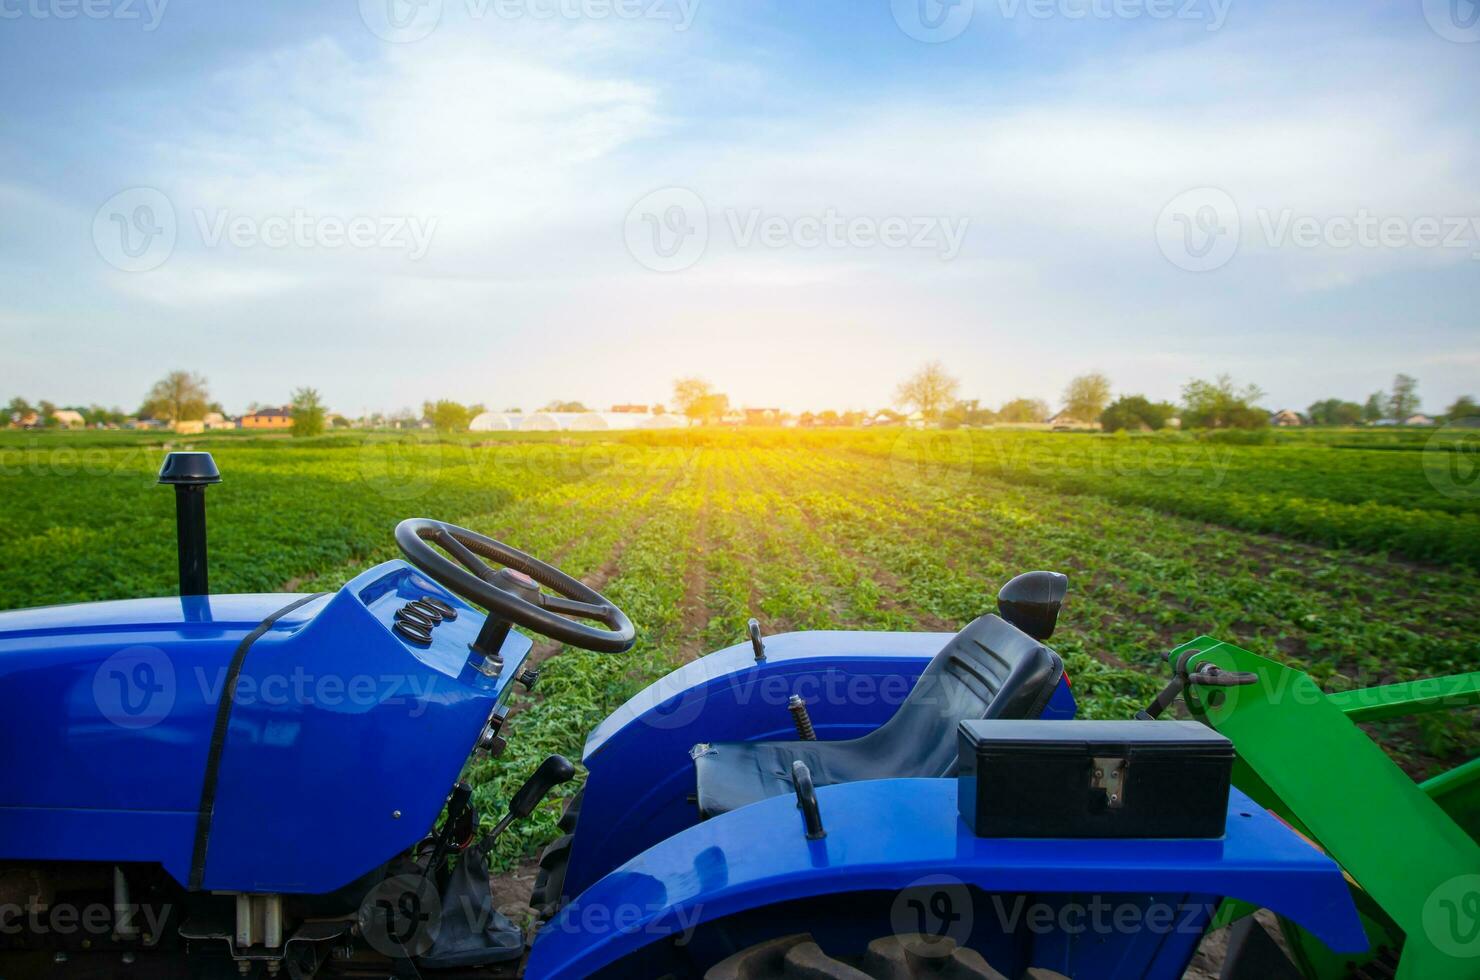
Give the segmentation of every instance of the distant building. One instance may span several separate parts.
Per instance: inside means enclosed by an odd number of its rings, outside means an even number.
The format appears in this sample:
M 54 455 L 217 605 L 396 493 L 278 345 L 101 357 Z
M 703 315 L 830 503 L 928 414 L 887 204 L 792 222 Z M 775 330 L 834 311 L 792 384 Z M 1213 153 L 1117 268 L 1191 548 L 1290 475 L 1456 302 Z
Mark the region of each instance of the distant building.
M 12 415 L 10 425 L 15 428 L 29 429 L 37 427 L 40 423 L 40 418 L 38 413 L 33 411 L 25 413 L 15 413 Z
M 776 425 L 780 423 L 782 416 L 782 411 L 778 408 L 743 408 L 743 424 L 752 425 Z
M 1272 414 L 1269 421 L 1272 426 L 1281 427 L 1297 427 L 1305 424 L 1305 418 L 1299 413 L 1290 409 L 1282 409 Z
M 612 413 L 627 414 L 649 414 L 649 406 L 638 404 L 619 404 L 612 406 L 610 410 Z
M 1431 426 L 1435 424 L 1434 419 L 1421 413 L 1410 416 L 1403 420 L 1402 424 L 1410 426 Z
M 289 407 L 280 408 L 264 408 L 242 416 L 240 422 L 240 427 L 244 429 L 287 429 L 292 427 L 292 413 Z
M 177 420 L 171 428 L 178 434 L 187 435 L 199 434 L 204 431 L 206 427 L 204 421 L 199 419 L 191 420 Z
M 209 412 L 202 418 L 203 428 L 209 430 L 226 429 L 237 428 L 236 422 L 227 418 L 221 412 Z
M 85 420 L 79 412 L 69 409 L 59 409 L 54 412 L 52 416 L 60 427 L 69 429 L 74 428 L 80 428 L 85 426 Z
M 1054 431 L 1083 430 L 1098 430 L 1102 428 L 1100 422 L 1089 422 L 1074 417 L 1066 411 L 1061 411 L 1044 420 Z

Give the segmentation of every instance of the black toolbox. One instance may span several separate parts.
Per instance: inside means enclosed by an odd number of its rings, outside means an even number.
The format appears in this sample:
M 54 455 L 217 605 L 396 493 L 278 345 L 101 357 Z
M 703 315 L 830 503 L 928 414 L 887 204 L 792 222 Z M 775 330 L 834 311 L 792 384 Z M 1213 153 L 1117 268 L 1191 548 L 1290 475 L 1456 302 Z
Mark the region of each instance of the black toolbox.
M 1227 738 L 1200 723 L 1176 721 L 965 720 L 959 726 L 958 812 L 978 836 L 1024 838 L 1217 838 L 1224 834 L 1234 748 Z

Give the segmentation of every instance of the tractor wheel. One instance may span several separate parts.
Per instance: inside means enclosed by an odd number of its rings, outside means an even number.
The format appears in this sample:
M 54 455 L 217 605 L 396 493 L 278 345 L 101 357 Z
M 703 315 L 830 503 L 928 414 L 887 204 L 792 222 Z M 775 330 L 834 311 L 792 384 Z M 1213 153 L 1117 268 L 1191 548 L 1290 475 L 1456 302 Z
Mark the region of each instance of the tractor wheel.
M 799 934 L 758 943 L 731 956 L 710 968 L 704 975 L 704 980 L 924 980 L 929 977 L 944 980 L 1010 980 L 992 967 L 976 951 L 957 945 L 951 938 L 922 935 L 888 936 L 871 941 L 862 957 L 835 958 L 821 949 L 810 934 Z M 1059 973 L 1031 967 L 1021 980 L 1066 980 Z

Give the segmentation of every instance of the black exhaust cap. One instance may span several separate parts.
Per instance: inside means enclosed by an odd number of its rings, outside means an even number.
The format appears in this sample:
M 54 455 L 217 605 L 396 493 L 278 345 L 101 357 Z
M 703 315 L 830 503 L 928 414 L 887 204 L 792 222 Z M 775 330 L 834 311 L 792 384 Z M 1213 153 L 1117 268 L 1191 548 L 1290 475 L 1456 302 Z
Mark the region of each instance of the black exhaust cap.
M 159 471 L 158 484 L 175 487 L 176 494 L 177 540 L 180 589 L 180 595 L 205 595 L 209 593 L 205 507 L 205 487 L 221 482 L 221 476 L 212 456 L 207 452 L 170 452 Z

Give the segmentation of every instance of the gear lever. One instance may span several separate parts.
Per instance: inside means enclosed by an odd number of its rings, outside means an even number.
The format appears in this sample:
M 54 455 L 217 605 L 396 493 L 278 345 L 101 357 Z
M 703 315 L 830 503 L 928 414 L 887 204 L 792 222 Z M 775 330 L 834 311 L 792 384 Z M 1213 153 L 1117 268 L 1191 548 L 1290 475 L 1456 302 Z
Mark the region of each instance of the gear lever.
M 515 821 L 527 818 L 554 787 L 569 781 L 575 777 L 575 767 L 567 758 L 557 754 L 548 757 L 519 789 L 511 800 L 508 811 L 489 834 L 476 847 L 481 857 L 486 855 L 503 831 Z

